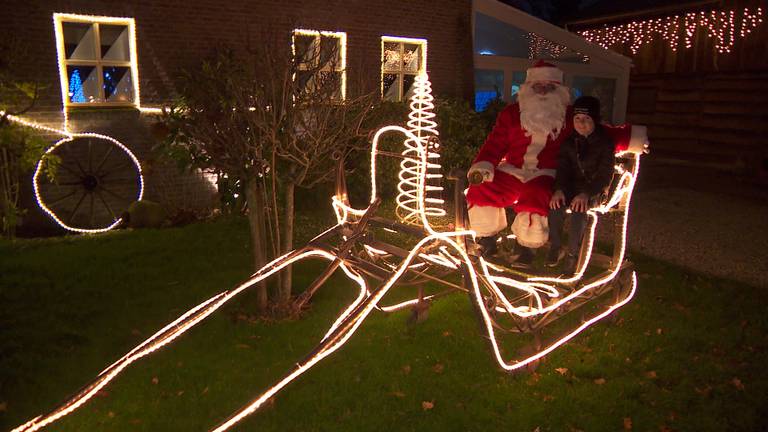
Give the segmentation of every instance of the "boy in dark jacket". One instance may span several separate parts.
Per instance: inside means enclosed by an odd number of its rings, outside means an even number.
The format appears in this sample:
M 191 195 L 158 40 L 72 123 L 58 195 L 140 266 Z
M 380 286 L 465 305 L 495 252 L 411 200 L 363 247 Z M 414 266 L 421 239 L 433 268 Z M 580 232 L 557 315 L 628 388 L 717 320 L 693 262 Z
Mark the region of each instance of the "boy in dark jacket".
M 600 124 L 600 104 L 598 99 L 590 96 L 583 96 L 574 101 L 574 131 L 562 144 L 559 151 L 558 164 L 548 220 L 550 231 L 550 248 L 547 258 L 547 266 L 556 266 L 562 257 L 562 231 L 567 207 L 572 211 L 567 251 L 564 271 L 568 274 L 572 274 L 576 271 L 577 257 L 586 224 L 586 212 L 590 207 L 590 201 L 608 187 L 614 171 L 614 157 L 615 143 Z

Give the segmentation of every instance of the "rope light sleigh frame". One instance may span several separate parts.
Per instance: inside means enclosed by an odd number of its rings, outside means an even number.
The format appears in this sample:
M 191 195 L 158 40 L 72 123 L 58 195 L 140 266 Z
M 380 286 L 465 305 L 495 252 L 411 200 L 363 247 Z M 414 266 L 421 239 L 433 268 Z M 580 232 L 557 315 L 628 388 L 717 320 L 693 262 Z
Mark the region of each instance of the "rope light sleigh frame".
M 463 199 L 464 179 L 463 175 L 452 175 L 455 192 L 455 221 L 452 231 L 440 231 L 429 219 L 445 214 L 442 199 L 433 197 L 442 190 L 434 184 L 441 177 L 437 161 L 439 142 L 434 117 L 430 83 L 423 73 L 416 80 L 416 90 L 411 100 L 408 127 L 387 126 L 378 130 L 372 138 L 370 199 L 366 208 L 354 208 L 348 200 L 342 160 L 337 175 L 336 192 L 331 201 L 338 223 L 304 245 L 270 262 L 237 287 L 219 293 L 186 312 L 102 371 L 98 377 L 52 411 L 17 427 L 12 432 L 28 432 L 41 429 L 78 409 L 132 363 L 170 343 L 239 294 L 297 261 L 311 257 L 331 261 L 299 297 L 299 304 L 307 302 L 338 268 L 359 287 L 358 295 L 335 320 L 317 346 L 271 387 L 265 390 L 212 430 L 225 431 L 256 410 L 288 384 L 345 344 L 374 310 L 389 312 L 411 307 L 417 310 L 440 297 L 454 292 L 466 292 L 471 299 L 498 365 L 505 371 L 514 371 L 529 366 L 630 301 L 637 289 L 637 276 L 625 255 L 628 208 L 638 172 L 640 156 L 646 149 L 617 152 L 616 173 L 608 196 L 588 212 L 589 223 L 575 275 L 568 277 L 525 274 L 499 263 L 470 254 L 468 250 L 475 233 L 466 227 L 466 212 Z M 381 203 L 376 187 L 377 157 L 394 156 L 402 159 L 397 213 L 402 222 L 375 215 Z M 595 253 L 596 223 L 609 213 L 615 214 L 613 256 Z M 413 285 L 421 287 L 429 281 L 445 289 L 426 296 L 420 287 L 417 298 L 387 305 L 382 301 L 392 288 Z M 499 339 L 506 334 L 533 335 L 532 349 L 526 354 L 506 359 Z M 543 330 L 573 311 L 607 298 L 607 303 L 595 305 L 577 321 L 547 340 L 542 335 Z M 402 155 L 378 149 L 380 137 L 393 132 L 401 133 L 406 139 Z M 376 239 L 378 231 L 410 237 L 412 244 L 409 249 Z

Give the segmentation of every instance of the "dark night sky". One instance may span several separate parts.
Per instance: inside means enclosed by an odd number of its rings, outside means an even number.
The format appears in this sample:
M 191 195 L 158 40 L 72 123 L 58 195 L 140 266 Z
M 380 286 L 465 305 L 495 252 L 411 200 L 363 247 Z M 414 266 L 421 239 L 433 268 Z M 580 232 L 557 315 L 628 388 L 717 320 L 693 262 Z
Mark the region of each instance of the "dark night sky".
M 685 0 L 629 0 L 625 1 L 613 0 L 500 0 L 503 2 L 547 21 L 557 24 L 561 24 L 566 21 L 603 16 L 668 6 L 681 5 L 688 3 L 701 3 L 701 1 Z

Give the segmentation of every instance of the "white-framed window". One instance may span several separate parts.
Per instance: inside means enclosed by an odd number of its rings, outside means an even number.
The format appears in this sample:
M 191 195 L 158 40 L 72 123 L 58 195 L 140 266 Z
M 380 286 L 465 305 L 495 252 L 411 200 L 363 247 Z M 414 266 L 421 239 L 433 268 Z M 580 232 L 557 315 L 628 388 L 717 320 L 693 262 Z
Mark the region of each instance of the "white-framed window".
M 426 71 L 427 57 L 427 40 L 401 37 L 383 36 L 381 40 L 382 47 L 381 60 L 381 93 L 383 99 L 394 101 L 403 101 L 409 99 L 413 91 L 415 79 L 417 75 Z
M 54 18 L 59 70 L 63 103 L 65 107 L 84 106 L 139 106 L 139 92 L 134 19 L 97 16 L 55 13 Z
M 298 71 L 295 78 L 299 84 L 300 88 L 315 89 L 317 85 L 331 84 L 335 87 L 334 99 L 344 100 L 346 96 L 346 48 L 347 36 L 345 32 L 338 32 L 296 29 L 292 36 L 292 49 L 294 57 L 298 60 Z

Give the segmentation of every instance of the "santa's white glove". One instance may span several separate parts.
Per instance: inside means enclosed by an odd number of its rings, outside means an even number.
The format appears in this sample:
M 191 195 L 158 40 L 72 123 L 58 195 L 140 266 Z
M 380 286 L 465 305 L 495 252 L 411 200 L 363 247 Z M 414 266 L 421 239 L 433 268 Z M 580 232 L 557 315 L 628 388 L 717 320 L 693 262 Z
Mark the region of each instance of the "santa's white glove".
M 477 176 L 479 174 L 482 178 L 482 182 L 490 182 L 493 181 L 495 167 L 489 162 L 484 161 L 480 161 L 473 164 L 468 171 L 467 177 L 471 184 L 476 184 L 481 182 L 473 182 L 473 176 Z

